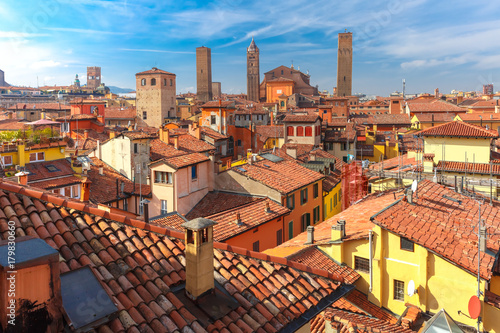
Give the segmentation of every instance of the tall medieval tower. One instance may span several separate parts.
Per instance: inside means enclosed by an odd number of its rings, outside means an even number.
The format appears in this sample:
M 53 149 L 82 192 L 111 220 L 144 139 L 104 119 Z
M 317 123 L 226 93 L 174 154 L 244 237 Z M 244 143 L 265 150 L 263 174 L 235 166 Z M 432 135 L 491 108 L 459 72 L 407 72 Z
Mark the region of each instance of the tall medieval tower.
M 352 33 L 351 32 L 347 32 L 343 33 L 338 33 L 338 47 L 337 70 L 337 96 L 341 97 L 353 95 L 352 94 Z
M 253 37 L 250 45 L 247 49 L 247 99 L 250 101 L 259 102 L 260 98 L 259 94 L 260 90 L 260 85 L 259 62 L 259 50 L 255 43 Z
M 92 89 L 96 89 L 100 86 L 101 82 L 101 67 L 87 67 L 87 87 Z
M 213 96 L 212 93 L 212 82 L 211 59 L 211 49 L 203 46 L 196 49 L 196 56 L 197 78 L 197 99 L 206 102 L 211 101 Z
M 4 73 L 1 69 L 0 72 L 0 87 L 6 86 L 7 85 L 5 81 Z
M 164 123 L 166 118 L 172 118 L 176 116 L 176 75 L 172 73 L 154 67 L 150 70 L 140 72 L 136 74 L 136 110 L 137 116 L 141 119 L 149 126 L 158 128 Z

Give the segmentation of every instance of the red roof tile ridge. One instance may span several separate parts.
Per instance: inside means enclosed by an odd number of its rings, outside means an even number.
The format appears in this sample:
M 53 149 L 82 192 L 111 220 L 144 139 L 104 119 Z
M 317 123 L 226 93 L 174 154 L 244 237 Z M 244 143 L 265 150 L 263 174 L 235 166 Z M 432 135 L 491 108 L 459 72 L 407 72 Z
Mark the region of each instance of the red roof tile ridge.
M 287 259 L 282 257 L 274 256 L 270 255 L 260 252 L 251 251 L 244 248 L 234 246 L 226 243 L 222 243 L 214 242 L 214 248 L 222 250 L 231 252 L 256 259 L 274 263 L 290 267 L 298 270 L 316 275 L 332 280 L 337 281 L 341 283 L 345 283 L 344 278 L 338 274 L 334 274 L 322 269 L 315 268 L 296 262 Z
M 155 225 L 152 225 L 140 220 L 132 219 L 127 216 L 109 212 L 98 208 L 91 204 L 68 198 L 63 198 L 30 186 L 24 186 L 5 180 L 0 180 L 0 189 L 34 198 L 68 208 L 98 216 L 104 218 L 112 220 L 137 228 L 157 233 L 163 235 L 180 239 L 184 239 L 184 233 L 179 232 Z
M 437 125 L 420 131 L 419 134 L 426 134 L 432 136 L 434 135 L 439 136 L 479 136 L 479 133 L 481 133 L 485 136 L 490 138 L 494 138 L 498 137 L 498 132 L 495 130 L 488 130 L 478 125 L 465 122 L 457 120 Z M 458 126 L 467 127 L 473 130 L 477 131 L 475 135 L 469 134 L 462 134 L 462 135 L 455 133 L 443 133 L 435 132 L 447 127 L 451 126 Z

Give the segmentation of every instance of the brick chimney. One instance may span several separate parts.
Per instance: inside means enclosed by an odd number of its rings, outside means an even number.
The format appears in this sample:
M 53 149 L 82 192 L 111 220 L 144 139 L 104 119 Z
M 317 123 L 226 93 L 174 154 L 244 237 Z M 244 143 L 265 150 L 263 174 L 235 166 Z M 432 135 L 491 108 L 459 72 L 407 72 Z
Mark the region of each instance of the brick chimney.
M 179 136 L 176 136 L 173 138 L 174 142 L 174 147 L 175 149 L 179 149 Z
M 83 178 L 81 185 L 81 194 L 80 199 L 82 202 L 86 202 L 89 200 L 90 192 L 90 185 L 92 182 L 86 177 Z
M 59 258 L 59 253 L 43 240 L 29 236 L 15 237 L 15 269 L 11 268 L 8 259 L 8 253 L 11 240 L 0 241 L 0 290 L 3 290 L 0 294 L 0 331 L 5 332 L 9 324 L 9 330 L 15 327 L 15 332 L 30 332 L 28 325 L 37 322 L 37 329 L 44 332 L 59 332 L 62 326 L 62 303 Z M 29 307 L 36 303 L 36 311 Z
M 18 178 L 18 183 L 22 185 L 27 185 L 28 181 L 28 177 L 29 173 L 25 171 L 23 171 L 15 174 Z
M 214 270 L 213 231 L 213 226 L 217 223 L 211 220 L 203 218 L 196 218 L 181 225 L 186 229 L 185 236 L 185 255 L 186 285 L 185 290 L 188 297 L 194 300 L 205 294 L 213 291 L 214 287 Z
M 268 201 L 266 201 L 265 207 L 265 211 L 266 213 L 270 213 L 271 211 L 270 206 Z
M 89 132 L 86 128 L 86 130 L 84 130 L 84 139 L 88 139 Z

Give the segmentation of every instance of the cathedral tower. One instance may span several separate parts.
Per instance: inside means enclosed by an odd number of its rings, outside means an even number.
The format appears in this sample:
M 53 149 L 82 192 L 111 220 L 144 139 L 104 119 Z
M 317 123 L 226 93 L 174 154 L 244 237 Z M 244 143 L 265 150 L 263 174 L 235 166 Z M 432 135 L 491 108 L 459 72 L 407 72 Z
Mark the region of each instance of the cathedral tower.
M 253 37 L 250 45 L 247 49 L 247 99 L 250 101 L 259 102 L 260 98 L 259 94 L 260 86 L 259 61 L 259 50 L 255 43 Z
M 343 33 L 338 33 L 338 47 L 337 70 L 337 96 L 341 97 L 353 95 L 352 94 L 352 33 L 351 32 L 347 32 Z

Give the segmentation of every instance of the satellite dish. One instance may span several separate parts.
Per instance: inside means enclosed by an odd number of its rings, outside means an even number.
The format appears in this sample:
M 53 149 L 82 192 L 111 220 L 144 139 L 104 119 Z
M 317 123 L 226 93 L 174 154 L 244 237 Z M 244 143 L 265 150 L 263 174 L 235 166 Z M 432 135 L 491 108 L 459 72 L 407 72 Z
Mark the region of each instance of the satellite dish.
M 411 189 L 414 194 L 417 190 L 418 186 L 418 181 L 416 180 L 414 180 L 411 186 Z
M 410 296 L 410 297 L 417 293 L 417 290 L 415 286 L 415 282 L 412 280 L 410 280 L 408 284 L 407 291 L 408 296 Z
M 479 316 L 481 312 L 481 303 L 478 297 L 474 295 L 470 298 L 468 305 L 468 309 L 469 315 L 472 319 L 477 319 Z

